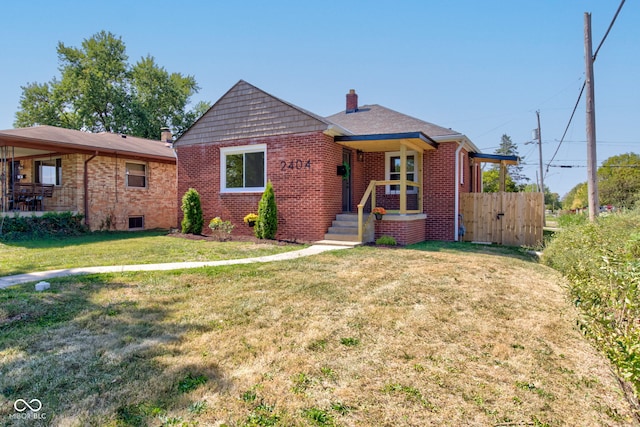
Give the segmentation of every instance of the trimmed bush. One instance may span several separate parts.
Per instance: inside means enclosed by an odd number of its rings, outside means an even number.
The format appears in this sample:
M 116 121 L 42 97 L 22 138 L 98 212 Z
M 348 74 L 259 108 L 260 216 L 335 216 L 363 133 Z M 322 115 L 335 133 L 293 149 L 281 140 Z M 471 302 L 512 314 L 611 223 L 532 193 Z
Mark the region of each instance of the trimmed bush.
M 12 217 L 6 216 L 0 219 L 0 240 L 7 241 L 13 241 L 43 238 L 51 238 L 81 235 L 89 231 L 83 222 L 84 216 L 80 214 L 74 214 L 70 212 L 48 212 L 40 216 L 20 216 L 16 214 Z
M 204 223 L 203 211 L 202 210 L 200 196 L 196 189 L 191 188 L 183 195 L 181 208 L 184 216 L 181 223 L 182 233 L 189 234 L 201 234 Z
M 397 245 L 397 242 L 395 238 L 391 236 L 384 235 L 375 240 L 376 245 L 382 245 L 393 246 Z
M 277 232 L 277 207 L 272 183 L 269 180 L 259 203 L 258 210 L 258 219 L 254 227 L 255 236 L 261 239 L 274 239 Z

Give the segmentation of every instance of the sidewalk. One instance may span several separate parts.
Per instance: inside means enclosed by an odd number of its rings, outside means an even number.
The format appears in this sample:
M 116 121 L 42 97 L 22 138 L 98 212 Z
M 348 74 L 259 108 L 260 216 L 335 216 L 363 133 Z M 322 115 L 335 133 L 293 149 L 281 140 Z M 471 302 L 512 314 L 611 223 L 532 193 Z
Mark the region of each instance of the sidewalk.
M 0 277 L 0 289 L 19 284 L 75 275 L 93 274 L 102 273 L 113 273 L 135 271 L 160 271 L 197 268 L 204 267 L 229 265 L 255 263 L 263 263 L 277 261 L 294 259 L 313 255 L 332 250 L 346 249 L 351 246 L 335 245 L 313 245 L 304 249 L 272 255 L 252 258 L 197 262 L 185 262 L 154 264 L 147 264 L 112 266 L 84 267 L 28 273 L 10 276 Z

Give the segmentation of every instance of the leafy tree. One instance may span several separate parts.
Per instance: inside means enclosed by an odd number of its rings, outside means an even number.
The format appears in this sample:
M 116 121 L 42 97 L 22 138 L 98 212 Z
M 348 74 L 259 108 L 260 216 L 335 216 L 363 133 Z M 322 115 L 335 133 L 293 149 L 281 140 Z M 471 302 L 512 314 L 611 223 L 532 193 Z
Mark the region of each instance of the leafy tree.
M 607 158 L 598 170 L 598 188 L 600 201 L 604 205 L 611 205 L 624 208 L 632 208 L 636 206 L 640 206 L 640 155 L 633 153 L 627 153 Z
M 562 202 L 562 207 L 567 210 L 574 209 L 580 209 L 588 206 L 588 192 L 587 183 L 583 182 L 575 186 L 563 197 Z
M 560 197 L 558 193 L 552 193 L 549 188 L 550 187 L 545 186 L 544 190 L 544 201 L 545 205 L 548 209 L 555 210 L 561 207 Z M 525 192 L 538 192 L 538 184 L 527 184 L 522 187 L 520 191 Z
M 278 225 L 277 222 L 277 207 L 275 197 L 275 195 L 271 181 L 268 181 L 267 185 L 259 203 L 258 210 L 258 219 L 254 227 L 255 236 L 261 239 L 273 239 L 276 234 Z
M 488 193 L 501 191 L 499 189 L 499 180 L 500 172 L 498 168 L 492 168 L 488 170 L 483 172 L 483 191 Z M 517 192 L 517 187 L 511 176 L 507 173 L 505 177 L 505 192 Z
M 204 223 L 203 210 L 202 212 L 200 196 L 196 189 L 191 188 L 183 195 L 181 208 L 183 213 L 183 219 L 181 223 L 182 233 L 197 234 L 201 234 Z
M 57 48 L 61 77 L 42 84 L 32 83 L 22 87 L 22 95 L 14 126 L 23 127 L 38 125 L 49 125 L 95 132 L 103 131 L 128 134 L 141 137 L 158 139 L 161 127 L 169 127 L 175 135 L 181 135 L 197 118 L 196 113 L 203 110 L 202 105 L 191 112 L 186 110 L 190 97 L 199 90 L 194 77 L 169 72 L 157 65 L 153 57 L 147 56 L 132 66 L 128 62 L 125 45 L 122 39 L 109 32 L 102 31 L 83 41 L 81 48 L 70 47 L 59 41 Z

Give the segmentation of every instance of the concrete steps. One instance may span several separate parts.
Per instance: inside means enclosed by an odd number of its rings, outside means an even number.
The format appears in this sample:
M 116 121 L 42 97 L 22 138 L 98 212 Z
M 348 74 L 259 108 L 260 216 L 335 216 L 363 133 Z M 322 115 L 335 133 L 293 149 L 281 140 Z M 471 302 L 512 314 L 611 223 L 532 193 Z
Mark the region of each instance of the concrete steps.
M 325 240 L 332 241 L 358 242 L 358 218 L 357 214 L 338 214 L 325 235 Z M 374 233 L 373 223 L 370 223 L 368 228 L 365 232 L 363 238 L 364 242 L 373 241 Z

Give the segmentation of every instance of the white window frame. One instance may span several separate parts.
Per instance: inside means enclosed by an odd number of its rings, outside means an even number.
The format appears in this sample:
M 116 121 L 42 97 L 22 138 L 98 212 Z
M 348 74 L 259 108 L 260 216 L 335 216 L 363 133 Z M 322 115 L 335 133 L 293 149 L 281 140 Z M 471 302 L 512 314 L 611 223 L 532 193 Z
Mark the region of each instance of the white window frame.
M 220 193 L 259 193 L 264 192 L 267 181 L 267 144 L 254 144 L 252 145 L 226 147 L 220 148 Z M 264 185 L 260 187 L 227 188 L 226 177 L 226 167 L 227 163 L 226 158 L 229 155 L 234 155 L 252 153 L 257 153 L 262 151 L 263 155 L 264 163 L 263 167 L 264 173 L 263 181 Z M 245 172 L 243 165 L 243 176 Z
M 126 179 L 125 183 L 127 188 L 136 189 L 144 189 L 148 188 L 149 184 L 148 169 L 148 164 L 144 162 L 134 161 L 125 161 L 125 171 Z M 129 185 L 129 177 L 130 173 L 128 165 L 131 164 L 135 164 L 144 166 L 144 186 L 135 186 Z M 134 172 L 133 176 L 143 176 Z
M 391 173 L 390 169 L 391 165 L 391 157 L 400 157 L 402 152 L 398 151 L 399 152 L 385 152 L 385 180 L 391 180 Z M 406 157 L 413 156 L 414 160 L 414 170 L 412 171 L 407 170 L 407 173 L 413 173 L 414 178 L 412 182 L 419 183 L 418 170 L 418 164 L 417 166 L 418 158 L 416 151 L 406 151 Z M 392 194 L 400 194 L 400 191 L 392 190 L 390 185 L 385 185 L 385 194 L 391 195 Z M 408 186 L 407 190 L 407 194 L 418 194 L 418 187 L 414 186 Z

